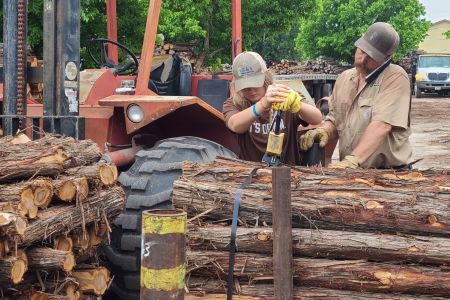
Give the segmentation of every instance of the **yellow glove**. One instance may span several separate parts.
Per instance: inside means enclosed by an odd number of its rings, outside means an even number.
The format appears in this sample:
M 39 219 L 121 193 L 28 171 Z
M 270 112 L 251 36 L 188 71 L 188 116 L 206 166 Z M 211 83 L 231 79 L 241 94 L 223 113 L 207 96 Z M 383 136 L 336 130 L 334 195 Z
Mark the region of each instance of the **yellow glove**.
M 329 135 L 328 131 L 324 128 L 323 127 L 319 127 L 314 129 L 309 130 L 304 134 L 300 137 L 299 144 L 300 149 L 304 151 L 306 151 L 311 148 L 315 141 L 318 140 L 319 142 L 319 146 L 323 148 L 327 144 L 329 139 Z
M 293 113 L 297 113 L 300 111 L 302 102 L 301 103 L 302 98 L 299 93 L 295 92 L 296 91 L 291 91 L 284 101 L 280 103 L 277 103 L 273 104 L 273 106 L 274 110 L 289 111 Z
M 343 160 L 332 164 L 328 165 L 329 168 L 336 169 L 341 169 L 348 168 L 355 169 L 359 167 L 358 159 L 356 156 L 352 155 L 347 155 Z

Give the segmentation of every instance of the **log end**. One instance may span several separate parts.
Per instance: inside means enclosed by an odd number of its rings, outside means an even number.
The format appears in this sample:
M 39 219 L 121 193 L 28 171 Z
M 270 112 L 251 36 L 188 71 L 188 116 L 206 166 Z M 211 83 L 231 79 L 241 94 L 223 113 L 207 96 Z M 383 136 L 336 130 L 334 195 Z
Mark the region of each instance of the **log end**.
M 34 203 L 37 207 L 44 208 L 45 208 L 50 204 L 53 193 L 53 187 L 51 183 L 47 181 L 42 180 L 36 183 L 34 183 L 39 185 L 34 191 Z
M 75 257 L 72 252 L 68 252 L 64 260 L 63 269 L 68 272 L 72 271 L 74 266 L 75 266 L 76 262 Z
M 78 197 L 83 201 L 87 199 L 89 192 L 89 184 L 87 178 L 83 177 L 78 180 L 77 185 L 78 185 L 77 192 Z
M 26 262 L 21 259 L 17 259 L 12 265 L 11 272 L 11 282 L 14 284 L 19 284 L 22 280 L 27 268 Z
M 60 236 L 56 238 L 54 243 L 54 247 L 56 250 L 65 251 L 72 251 L 73 247 L 73 242 L 71 238 L 67 236 Z
M 108 186 L 113 184 L 117 181 L 118 173 L 116 165 L 104 164 L 99 166 L 99 176 L 101 181 L 103 185 Z
M 72 201 L 75 197 L 77 189 L 74 183 L 70 181 L 67 180 L 59 186 L 56 190 L 56 195 L 61 201 L 68 202 Z

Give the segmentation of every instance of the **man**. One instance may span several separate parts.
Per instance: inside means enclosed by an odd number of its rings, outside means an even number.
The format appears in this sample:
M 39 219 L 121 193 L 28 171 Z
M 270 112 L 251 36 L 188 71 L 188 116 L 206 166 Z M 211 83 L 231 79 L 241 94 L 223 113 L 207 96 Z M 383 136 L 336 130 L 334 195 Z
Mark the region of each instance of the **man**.
M 320 140 L 321 147 L 325 146 L 329 139 L 339 139 L 339 151 L 340 161 L 329 165 L 332 168 L 401 168 L 407 166 L 412 156 L 412 149 L 409 141 L 410 129 L 410 104 L 411 100 L 409 78 L 405 71 L 400 67 L 389 63 L 400 42 L 399 35 L 391 25 L 381 22 L 377 22 L 370 26 L 364 35 L 355 42 L 356 50 L 354 58 L 355 68 L 345 71 L 338 77 L 329 103 L 330 111 L 321 127 L 309 131 L 300 138 L 300 149 L 305 150 L 310 148 L 315 140 Z M 388 66 L 378 74 L 374 79 L 367 81 L 365 77 L 375 70 Z

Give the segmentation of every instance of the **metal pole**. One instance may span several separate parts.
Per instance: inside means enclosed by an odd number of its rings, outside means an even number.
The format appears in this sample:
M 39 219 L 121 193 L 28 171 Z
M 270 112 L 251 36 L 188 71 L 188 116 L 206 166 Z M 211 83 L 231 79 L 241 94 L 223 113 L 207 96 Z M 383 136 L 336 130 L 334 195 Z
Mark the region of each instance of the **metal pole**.
M 290 178 L 290 167 L 276 167 L 272 169 L 272 198 L 273 220 L 273 265 L 274 287 L 274 298 L 281 300 L 291 300 L 293 293 L 292 253 L 292 218 L 291 201 Z
M 80 64 L 80 0 L 45 0 L 44 5 L 44 58 L 45 62 L 44 67 L 44 130 L 47 132 L 55 132 L 78 139 L 84 139 L 85 135 L 85 121 L 83 117 L 79 117 L 79 98 Z
M 143 212 L 142 217 L 141 271 L 140 278 L 140 299 L 184 299 L 185 259 L 186 228 L 187 214 L 180 210 L 149 210 Z
M 3 25 L 4 49 L 4 56 L 3 60 L 4 66 L 4 95 L 3 110 L 2 114 L 12 116 L 7 118 L 3 118 L 3 126 L 4 134 L 9 135 L 15 134 L 18 129 L 25 127 L 25 122 L 21 122 L 16 116 L 26 116 L 26 101 L 27 47 L 26 43 L 27 27 L 27 0 L 4 0 L 3 5 L 4 16 Z
M 242 17 L 241 8 L 241 0 L 232 0 L 232 62 L 236 56 L 242 52 L 242 26 L 241 21 Z
M 109 40 L 117 41 L 117 17 L 116 0 L 108 0 L 107 3 L 107 35 Z M 109 43 L 108 44 L 108 55 L 114 62 L 116 65 L 118 62 L 118 49 L 116 45 Z

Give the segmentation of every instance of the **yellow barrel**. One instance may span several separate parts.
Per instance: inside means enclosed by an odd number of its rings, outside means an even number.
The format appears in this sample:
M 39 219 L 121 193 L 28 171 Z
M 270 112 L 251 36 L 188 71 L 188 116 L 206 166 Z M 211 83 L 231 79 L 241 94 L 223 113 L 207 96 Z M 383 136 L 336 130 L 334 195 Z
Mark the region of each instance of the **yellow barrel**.
M 184 299 L 185 259 L 185 238 L 187 214 L 180 210 L 148 210 L 143 212 L 142 217 L 142 234 L 141 257 L 140 292 L 140 299 Z

